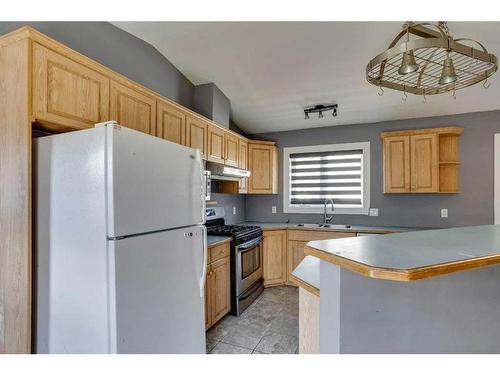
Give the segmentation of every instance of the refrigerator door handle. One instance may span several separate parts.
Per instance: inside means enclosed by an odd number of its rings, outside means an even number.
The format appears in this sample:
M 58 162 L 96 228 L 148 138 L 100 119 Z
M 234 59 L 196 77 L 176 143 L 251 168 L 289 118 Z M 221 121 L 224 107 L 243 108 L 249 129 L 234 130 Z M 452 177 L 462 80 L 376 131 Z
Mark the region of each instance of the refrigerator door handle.
M 206 201 L 205 196 L 206 182 L 205 178 L 205 174 L 203 166 L 203 162 L 201 158 L 201 154 L 199 150 L 196 150 L 196 161 L 198 162 L 200 169 L 200 176 L 201 180 L 200 183 L 201 189 L 200 194 L 201 192 L 202 209 L 201 216 L 202 222 L 200 223 L 204 224 L 205 222 Z
M 203 242 L 203 255 L 202 274 L 199 282 L 200 286 L 200 296 L 203 297 L 204 295 L 205 286 L 207 270 L 208 254 L 207 233 L 206 227 L 203 225 L 200 227 L 202 228 Z

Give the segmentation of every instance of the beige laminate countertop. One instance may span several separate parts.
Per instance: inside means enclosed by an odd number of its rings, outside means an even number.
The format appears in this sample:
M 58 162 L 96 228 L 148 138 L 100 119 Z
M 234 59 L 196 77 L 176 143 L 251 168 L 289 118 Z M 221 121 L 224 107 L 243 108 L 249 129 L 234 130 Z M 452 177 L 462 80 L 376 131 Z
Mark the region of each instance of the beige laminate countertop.
M 346 232 L 381 234 L 405 232 L 419 230 L 428 229 L 426 228 L 397 227 L 395 226 L 380 226 L 358 225 L 351 225 L 348 227 L 338 224 L 333 224 L 329 227 L 321 227 L 299 226 L 300 223 L 267 222 L 248 221 L 238 223 L 238 225 L 259 226 L 264 230 L 292 229 L 299 230 L 314 230 L 323 231 Z
M 314 295 L 319 296 L 320 292 L 320 259 L 310 255 L 307 255 L 299 264 L 293 271 L 290 276 L 290 280 L 297 285 L 305 289 Z
M 230 242 L 231 241 L 231 237 L 209 235 L 208 235 L 207 236 L 207 243 L 208 247 L 210 247 L 221 244 L 226 242 Z
M 411 281 L 500 263 L 500 225 L 482 225 L 484 226 L 464 227 L 393 234 L 385 236 L 376 236 L 356 237 L 328 240 L 310 241 L 305 248 L 305 253 L 352 271 L 371 278 L 401 281 Z

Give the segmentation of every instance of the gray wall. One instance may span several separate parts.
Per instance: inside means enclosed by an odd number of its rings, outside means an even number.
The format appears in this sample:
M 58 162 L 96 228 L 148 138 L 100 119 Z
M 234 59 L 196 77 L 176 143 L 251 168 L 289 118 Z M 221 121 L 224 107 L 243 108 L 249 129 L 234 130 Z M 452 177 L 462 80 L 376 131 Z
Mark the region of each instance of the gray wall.
M 196 112 L 202 115 L 207 118 L 211 119 L 213 110 L 213 84 L 204 84 L 200 85 L 194 86 L 193 108 Z
M 433 227 L 443 227 L 488 224 L 493 223 L 494 175 L 494 133 L 500 133 L 500 110 L 451 116 L 446 116 L 357 125 L 351 125 L 262 134 L 252 136 L 259 139 L 276 141 L 280 151 L 279 195 L 248 195 L 246 201 L 246 219 L 258 221 L 282 221 L 289 218 L 292 222 L 320 222 L 320 215 L 310 214 L 283 214 L 282 177 L 282 148 L 288 146 L 299 146 L 337 143 L 371 141 L 371 207 L 379 208 L 379 217 L 359 215 L 338 215 L 333 219 L 338 223 Z M 382 146 L 379 134 L 384 131 L 403 129 L 448 126 L 452 125 L 465 127 L 460 139 L 459 158 L 461 162 L 460 171 L 460 194 L 382 194 Z M 440 208 L 448 208 L 449 216 L 446 220 L 440 217 Z M 278 214 L 271 214 L 271 205 L 277 205 Z
M 228 128 L 230 124 L 230 101 L 222 91 L 214 84 L 213 107 L 212 120 Z
M 211 200 L 212 206 L 219 206 L 224 207 L 226 213 L 225 218 L 225 222 L 228 224 L 235 224 L 246 220 L 245 205 L 245 196 L 237 194 L 231 194 L 211 193 Z M 236 215 L 233 214 L 233 207 L 236 207 Z M 211 206 L 210 202 L 207 207 Z M 215 205 L 214 202 L 218 202 Z
M 60 42 L 147 87 L 191 109 L 193 105 L 194 86 L 188 79 L 151 45 L 136 37 L 106 22 L 0 22 L 0 36 L 25 25 L 29 25 Z
M 229 129 L 237 133 L 246 137 L 247 136 L 249 136 L 231 119 L 230 118 L 229 125 Z
M 195 86 L 194 91 L 194 110 L 206 117 L 227 128 L 230 128 L 230 101 L 220 89 L 213 83 L 209 83 Z

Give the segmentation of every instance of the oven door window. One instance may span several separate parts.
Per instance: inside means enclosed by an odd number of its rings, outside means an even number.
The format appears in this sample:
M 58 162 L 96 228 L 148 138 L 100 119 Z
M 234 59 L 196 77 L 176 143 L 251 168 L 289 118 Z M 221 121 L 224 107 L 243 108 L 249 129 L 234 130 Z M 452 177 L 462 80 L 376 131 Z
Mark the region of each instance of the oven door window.
M 241 279 L 245 279 L 256 271 L 261 267 L 260 250 L 259 252 L 260 244 L 254 247 L 241 253 Z

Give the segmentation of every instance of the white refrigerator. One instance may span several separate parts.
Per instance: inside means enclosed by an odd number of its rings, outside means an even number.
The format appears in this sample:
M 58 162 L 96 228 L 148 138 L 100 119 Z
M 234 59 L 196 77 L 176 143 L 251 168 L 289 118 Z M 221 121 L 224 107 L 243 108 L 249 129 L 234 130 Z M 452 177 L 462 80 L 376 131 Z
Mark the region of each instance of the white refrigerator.
M 204 288 L 207 249 L 204 222 L 205 201 L 203 165 L 198 151 L 107 122 L 90 129 L 40 138 L 34 141 L 34 173 L 35 245 L 34 268 L 35 292 L 35 350 L 39 353 L 205 353 Z

